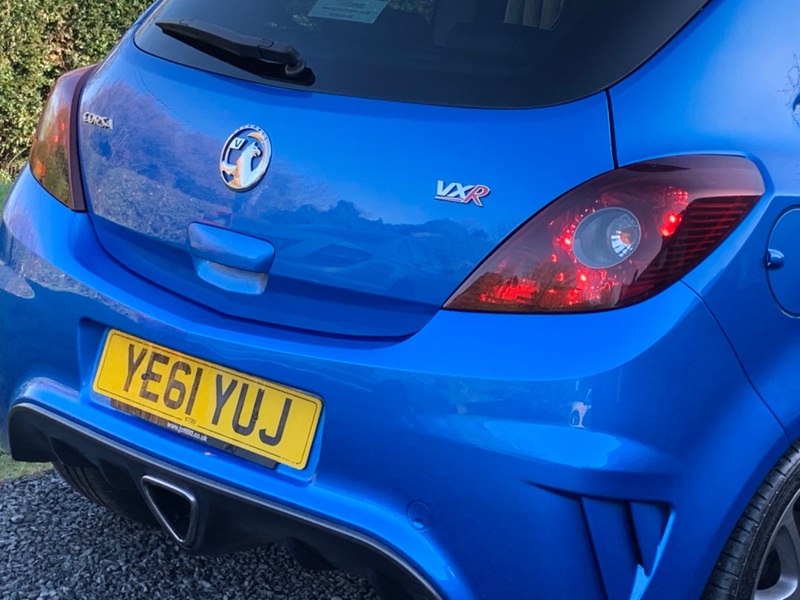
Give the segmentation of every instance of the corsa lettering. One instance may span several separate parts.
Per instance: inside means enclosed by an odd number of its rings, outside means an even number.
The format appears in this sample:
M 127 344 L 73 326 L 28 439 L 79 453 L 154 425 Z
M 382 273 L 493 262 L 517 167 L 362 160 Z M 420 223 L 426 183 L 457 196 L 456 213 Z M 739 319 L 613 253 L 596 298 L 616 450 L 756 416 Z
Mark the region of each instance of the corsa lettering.
M 82 116 L 83 122 L 88 124 L 110 130 L 113 130 L 113 120 L 109 118 L 94 114 L 90 112 L 85 112 Z

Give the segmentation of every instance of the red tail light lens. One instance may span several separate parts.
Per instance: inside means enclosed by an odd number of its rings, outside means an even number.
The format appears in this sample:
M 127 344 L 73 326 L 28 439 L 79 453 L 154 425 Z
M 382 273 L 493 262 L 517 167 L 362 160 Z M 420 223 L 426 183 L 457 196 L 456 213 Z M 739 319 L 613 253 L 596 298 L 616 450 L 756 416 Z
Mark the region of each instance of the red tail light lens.
M 756 166 L 745 158 L 726 156 L 685 156 L 649 161 L 608 172 L 567 193 L 535 216 L 510 237 L 467 279 L 444 306 L 449 309 L 490 312 L 544 313 L 599 311 L 630 305 L 649 298 L 679 280 L 719 245 L 735 228 L 764 193 L 764 182 Z
M 77 127 L 77 106 L 82 85 L 92 66 L 65 74 L 57 81 L 41 115 L 31 148 L 29 161 L 32 174 L 47 191 L 61 202 L 71 208 L 81 210 L 85 208 L 77 160 L 73 159 Z

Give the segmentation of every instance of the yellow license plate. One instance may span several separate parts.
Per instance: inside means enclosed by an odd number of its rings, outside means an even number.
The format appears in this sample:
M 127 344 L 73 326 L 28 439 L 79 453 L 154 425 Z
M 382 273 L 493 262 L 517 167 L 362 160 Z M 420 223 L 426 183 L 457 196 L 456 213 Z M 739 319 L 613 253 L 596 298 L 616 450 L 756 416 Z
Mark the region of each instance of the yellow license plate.
M 306 466 L 322 408 L 321 400 L 304 392 L 204 361 L 117 331 L 111 331 L 106 340 L 93 386 L 95 392 L 110 397 L 117 407 L 147 419 L 191 438 L 238 453 L 235 449 L 300 469 Z

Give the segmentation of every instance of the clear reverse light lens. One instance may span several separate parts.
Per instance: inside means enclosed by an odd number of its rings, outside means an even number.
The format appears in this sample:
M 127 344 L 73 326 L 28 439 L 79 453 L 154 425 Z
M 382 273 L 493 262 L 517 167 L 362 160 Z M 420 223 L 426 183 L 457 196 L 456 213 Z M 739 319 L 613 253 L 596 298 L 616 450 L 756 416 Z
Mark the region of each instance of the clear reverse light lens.
M 573 251 L 576 259 L 585 266 L 598 269 L 609 268 L 621 263 L 638 248 L 641 238 L 641 230 L 639 221 L 633 213 L 623 208 L 604 208 L 590 214 L 583 218 L 576 228 L 573 243 Z

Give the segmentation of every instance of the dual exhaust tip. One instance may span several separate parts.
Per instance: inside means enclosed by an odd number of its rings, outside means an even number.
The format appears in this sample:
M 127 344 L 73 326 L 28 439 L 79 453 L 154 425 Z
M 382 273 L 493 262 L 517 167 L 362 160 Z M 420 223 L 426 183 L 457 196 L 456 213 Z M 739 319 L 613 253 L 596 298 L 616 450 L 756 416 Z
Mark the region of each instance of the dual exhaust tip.
M 199 527 L 199 506 L 196 497 L 189 491 L 172 483 L 151 475 L 144 475 L 141 479 L 141 483 L 144 499 L 148 507 L 164 530 L 181 546 L 188 550 L 197 542 Z

